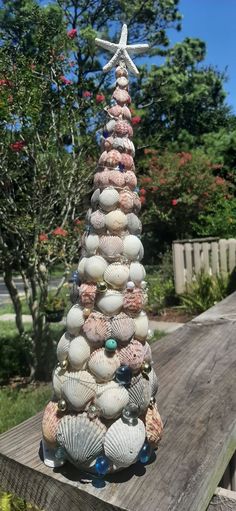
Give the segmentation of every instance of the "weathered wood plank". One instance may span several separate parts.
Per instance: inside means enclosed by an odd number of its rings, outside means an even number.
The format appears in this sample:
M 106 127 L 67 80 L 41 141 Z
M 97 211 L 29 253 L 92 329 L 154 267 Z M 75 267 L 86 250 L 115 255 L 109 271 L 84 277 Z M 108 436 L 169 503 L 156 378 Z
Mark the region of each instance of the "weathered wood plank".
M 211 501 L 207 509 L 207 511 L 235 511 L 236 509 L 236 492 L 234 492 L 221 488 L 217 488 L 216 492 Z
M 185 268 L 184 261 L 184 249 L 183 244 L 180 244 L 177 243 L 173 244 L 173 264 L 175 283 L 175 287 L 176 293 L 180 294 L 184 292 L 185 288 L 185 283 L 184 266 Z
M 191 321 L 194 323 L 198 323 L 199 324 L 205 322 L 225 321 L 225 322 L 229 321 L 231 322 L 236 321 L 236 292 L 234 292 L 225 299 L 200 315 Z

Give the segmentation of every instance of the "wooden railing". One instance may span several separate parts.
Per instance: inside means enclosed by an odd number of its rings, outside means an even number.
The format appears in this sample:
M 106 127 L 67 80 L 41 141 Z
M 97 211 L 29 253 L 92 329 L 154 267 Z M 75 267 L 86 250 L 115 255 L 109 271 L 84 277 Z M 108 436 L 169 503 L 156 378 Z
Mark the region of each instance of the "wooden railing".
M 39 450 L 41 435 L 41 413 L 0 436 L 0 486 L 34 503 L 46 511 L 111 511 L 119 510 L 142 511 L 230 511 L 236 510 L 236 491 L 217 488 L 236 450 L 236 395 L 235 388 L 236 366 L 236 292 L 218 304 L 168 336 L 164 337 L 153 345 L 154 366 L 159 378 L 158 406 L 165 423 L 163 439 L 156 454 L 156 460 L 145 466 L 139 464 L 107 478 L 104 487 L 98 488 L 96 483 L 89 481 L 88 475 L 82 474 L 69 465 L 53 471 L 42 463 Z M 231 478 L 235 477 L 231 470 Z

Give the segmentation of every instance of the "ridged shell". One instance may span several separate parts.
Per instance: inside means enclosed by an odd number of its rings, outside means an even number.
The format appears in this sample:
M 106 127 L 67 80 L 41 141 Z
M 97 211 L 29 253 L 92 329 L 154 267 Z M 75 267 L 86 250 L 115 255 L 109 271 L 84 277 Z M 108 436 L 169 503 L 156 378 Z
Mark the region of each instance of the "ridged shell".
M 151 348 L 148 342 L 146 341 L 143 346 L 144 352 L 144 361 L 151 363 L 152 361 L 152 353 Z M 150 372 L 149 374 L 149 382 L 150 380 Z M 153 369 L 152 370 L 153 372 Z
M 127 186 L 132 190 L 134 190 L 137 186 L 137 180 L 136 176 L 133 171 L 129 170 L 125 173 L 125 182 L 126 186 Z
M 122 386 L 121 386 L 115 382 L 111 382 L 107 384 L 108 388 L 104 384 L 104 391 L 100 395 L 96 397 L 94 403 L 100 408 L 102 417 L 106 419 L 113 419 L 118 417 L 121 413 L 124 407 L 128 404 L 129 400 L 129 395 L 127 390 Z
M 112 187 L 108 187 L 102 191 L 99 197 L 99 204 L 101 208 L 105 211 L 110 211 L 114 209 L 118 203 L 119 199 L 119 195 L 118 191 L 114 188 Z
M 131 291 L 127 290 L 124 294 L 123 308 L 126 313 L 132 316 L 134 316 L 138 314 L 142 310 L 143 306 L 143 295 L 142 291 L 138 288 L 136 288 Z
M 116 167 L 121 161 L 121 156 L 120 152 L 114 149 L 112 149 L 112 150 L 108 152 L 106 158 L 105 163 L 106 161 L 106 166 L 110 168 Z
M 88 223 L 90 222 L 90 220 L 92 212 L 92 208 L 89 208 L 87 211 L 85 218 L 85 222 Z
M 84 322 L 84 317 L 83 312 L 81 308 L 78 304 L 74 304 L 71 308 L 68 313 L 66 319 L 66 323 L 67 329 L 71 335 L 76 336 L 78 335 Z
M 67 332 L 65 332 L 61 337 L 57 345 L 57 358 L 59 362 L 66 360 L 68 353 L 71 339 L 72 339 L 71 335 Z
M 118 118 L 122 113 L 122 107 L 119 105 L 114 105 L 114 106 L 108 109 L 108 113 L 111 117 Z
M 116 170 L 111 170 L 109 173 L 109 184 L 115 186 L 113 187 L 122 188 L 125 184 L 125 174 L 122 173 Z
M 126 227 L 127 223 L 127 219 L 126 215 L 120 210 L 118 209 L 116 210 L 111 212 L 107 214 L 105 220 L 106 226 L 111 232 L 115 231 L 120 231 L 124 229 Z
M 142 365 L 144 358 L 144 351 L 143 346 L 140 342 L 136 340 L 132 340 L 128 345 L 120 350 L 119 349 L 118 355 L 120 362 L 121 365 L 127 365 L 135 372 L 139 371 Z
M 91 197 L 91 205 L 94 210 L 97 207 L 100 194 L 100 190 L 98 187 L 93 193 Z
M 97 302 L 97 306 L 105 315 L 109 315 L 110 316 L 116 314 L 118 314 L 122 308 L 123 304 L 123 294 L 115 290 L 107 290 L 106 292 L 99 297 L 98 296 Z
M 77 270 L 80 278 L 81 279 L 83 280 L 84 276 L 84 269 L 85 263 L 87 259 L 87 257 L 81 257 L 81 260 L 80 258 L 78 266 Z
M 126 120 L 131 120 L 132 115 L 131 114 L 131 113 L 128 107 L 127 106 L 123 106 L 122 108 L 122 112 L 123 118 L 128 119 Z
M 124 153 L 123 153 L 121 157 L 121 164 L 124 165 L 125 169 L 126 170 L 130 170 L 134 169 L 134 161 L 131 155 Z
M 117 468 L 127 467 L 137 461 L 139 452 L 143 445 L 145 438 L 145 426 L 139 418 L 137 424 L 133 425 L 132 426 L 126 423 L 120 418 L 110 426 L 105 436 L 104 443 L 104 448 L 105 454 L 113 464 L 114 469 Z
M 56 366 L 53 372 L 52 379 L 53 390 L 55 395 L 57 399 L 60 399 L 62 395 L 62 386 L 68 375 L 68 372 L 64 370 L 58 365 L 59 366 Z
M 123 242 L 124 247 L 123 252 L 123 253 L 129 260 L 136 261 L 139 255 L 140 250 L 142 245 L 140 240 L 137 236 L 133 235 L 128 235 L 124 237 Z
M 91 350 L 90 346 L 88 342 L 82 335 L 76 337 L 71 341 L 68 354 L 68 358 L 70 365 L 73 369 L 78 370 L 82 369 L 85 363 L 89 358 L 90 356 Z
M 56 445 L 56 436 L 59 424 L 62 418 L 63 414 L 58 412 L 58 407 L 56 402 L 50 401 L 47 405 L 45 409 L 43 414 L 42 425 L 42 431 L 43 437 L 47 443 L 48 443 L 53 447 L 57 446 Z
M 127 78 L 128 77 L 123 76 L 121 78 L 120 76 L 117 80 L 117 85 L 121 88 L 126 88 L 128 86 L 129 82 Z
M 127 282 L 129 275 L 129 267 L 126 265 L 116 262 L 114 263 L 110 264 L 106 269 L 104 273 L 104 280 L 113 287 L 117 289 L 122 289 L 125 285 Z
M 102 236 L 100 237 L 99 246 L 99 252 L 100 252 L 102 256 L 109 260 L 113 260 L 120 256 L 122 254 L 123 248 L 123 243 L 121 238 L 117 236 Z
M 121 209 L 124 213 L 128 213 L 132 211 L 134 202 L 133 201 L 133 195 L 131 191 L 127 189 L 125 189 L 121 191 L 119 195 L 119 204 Z
M 123 312 L 111 319 L 111 335 L 122 344 L 122 343 L 126 343 L 130 341 L 130 340 L 133 336 L 134 332 L 134 324 L 133 319 L 128 316 L 124 313 Z
M 112 145 L 113 149 L 115 149 L 119 151 L 123 151 L 125 148 L 125 138 L 117 137 L 113 139 Z
M 131 380 L 131 382 L 130 386 L 128 390 L 129 394 L 129 404 L 133 403 L 137 405 L 139 407 L 140 411 L 140 415 L 142 415 L 147 409 L 149 405 L 151 396 L 151 393 L 148 379 L 144 378 L 141 374 L 137 376 L 134 376 Z
M 118 88 L 117 87 L 113 93 L 112 97 L 116 100 L 118 104 L 122 105 L 122 106 L 126 104 L 130 104 L 131 100 L 131 99 L 127 91 L 123 89 Z
M 148 408 L 145 417 L 145 422 L 146 434 L 147 440 L 149 443 L 154 449 L 157 448 L 158 444 L 161 439 L 163 431 L 163 423 L 160 415 L 157 408 L 156 404 L 151 407 Z
M 84 409 L 85 405 L 95 397 L 96 389 L 96 383 L 94 377 L 87 371 L 80 371 L 76 372 L 72 372 L 68 373 L 69 377 L 66 379 L 62 385 L 62 395 L 73 410 L 79 411 Z
M 121 120 L 120 120 L 116 122 L 115 127 L 115 133 L 119 136 L 124 136 L 128 135 L 130 137 L 134 136 L 133 135 L 133 130 L 131 126 L 128 122 Z
M 126 68 L 122 66 L 118 66 L 115 71 L 115 74 L 116 78 L 123 76 L 128 77 L 128 72 Z
M 140 235 L 142 231 L 142 225 L 140 219 L 133 213 L 128 213 L 127 216 L 127 227 L 130 233 L 131 234 L 136 235 Z
M 124 148 L 125 152 L 129 154 L 133 157 L 134 157 L 135 153 L 135 148 L 133 142 L 128 138 L 123 138 L 124 144 Z
M 85 247 L 88 255 L 93 255 L 95 254 L 99 244 L 99 236 L 96 234 L 89 234 L 85 239 Z
M 97 417 L 92 421 L 88 418 L 86 412 L 77 416 L 65 416 L 60 422 L 57 435 L 57 441 L 66 451 L 68 458 L 74 465 L 78 466 L 82 464 L 86 465 L 102 453 L 103 449 L 103 442 L 106 431 L 106 428 Z
M 133 281 L 136 285 L 140 285 L 141 283 L 144 279 L 146 275 L 145 269 L 144 269 L 143 265 L 138 262 L 132 262 L 130 265 L 130 273 L 129 280 Z
M 142 341 L 146 339 L 148 333 L 149 325 L 148 318 L 145 312 L 143 311 L 142 310 L 139 314 L 139 315 L 134 318 L 135 330 L 135 338 Z
M 97 288 L 95 284 L 92 284 L 82 283 L 79 288 L 79 292 L 80 300 L 81 305 L 86 308 L 93 308 L 96 296 Z
M 88 367 L 91 372 L 95 377 L 97 382 L 104 382 L 112 380 L 118 367 L 120 366 L 120 362 L 118 357 L 116 353 L 109 353 L 103 348 L 101 348 L 96 350 L 92 353 L 88 362 Z
M 83 327 L 83 331 L 88 339 L 92 344 L 98 344 L 102 343 L 111 336 L 111 328 L 110 323 L 108 318 L 102 314 L 94 310 L 89 316 L 85 322 Z
M 116 125 L 116 121 L 114 119 L 110 119 L 112 120 L 109 120 L 105 127 L 105 129 L 108 133 L 112 133 L 114 130 Z
M 99 172 L 95 173 L 94 178 L 94 188 L 99 188 L 103 189 L 105 187 L 109 185 L 109 178 L 110 174 L 108 169 L 105 169 L 101 172 Z
M 104 150 L 109 151 L 113 148 L 113 140 L 114 140 L 112 136 L 109 137 L 103 140 L 103 146 Z
M 98 162 L 99 166 L 104 166 L 107 158 L 107 153 L 108 155 L 107 151 L 104 151 L 101 155 Z
M 98 280 L 103 278 L 103 275 L 106 268 L 108 264 L 104 258 L 100 256 L 96 255 L 89 258 L 87 260 L 84 268 L 85 274 L 89 280 L 97 282 Z
M 152 398 L 153 397 L 155 397 L 157 393 L 158 389 L 158 379 L 156 374 L 153 368 L 152 369 L 148 375 L 150 388 Z
M 90 222 L 93 228 L 98 232 L 104 229 L 105 225 L 105 221 L 106 219 L 105 214 L 98 210 L 94 212 L 93 212 L 91 216 Z

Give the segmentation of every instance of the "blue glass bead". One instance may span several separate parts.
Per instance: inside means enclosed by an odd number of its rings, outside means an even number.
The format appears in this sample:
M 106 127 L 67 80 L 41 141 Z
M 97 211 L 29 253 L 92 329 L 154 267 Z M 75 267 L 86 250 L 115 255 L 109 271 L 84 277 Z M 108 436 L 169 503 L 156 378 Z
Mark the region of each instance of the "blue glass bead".
M 78 271 L 73 271 L 70 278 L 70 281 L 74 283 L 79 284 L 80 280 Z
M 89 233 L 91 228 L 88 224 L 85 228 L 85 230 L 88 234 Z
M 111 352 L 116 350 L 117 348 L 117 341 L 115 339 L 109 338 L 111 339 L 107 339 L 105 343 L 105 348 L 107 351 L 111 351 Z
M 109 136 L 109 132 L 106 130 L 103 131 L 103 136 L 104 138 L 108 138 Z
M 119 163 L 118 168 L 119 166 L 119 171 L 123 172 L 125 168 L 125 165 L 121 163 Z
M 104 456 L 99 456 L 96 461 L 95 465 L 95 469 L 96 471 L 99 476 L 103 476 L 107 474 L 109 470 L 110 466 L 109 460 Z
M 58 447 L 55 453 L 55 458 L 60 461 L 64 461 L 66 456 L 66 452 L 64 448 L 62 447 Z
M 139 193 L 140 189 L 139 187 L 135 187 L 134 190 L 134 192 Z
M 118 383 L 122 385 L 129 385 L 131 381 L 132 376 L 132 372 L 129 366 L 125 365 L 121 365 L 116 371 L 115 375 L 115 379 L 117 382 Z
M 146 440 L 142 448 L 139 453 L 139 457 L 138 458 L 140 462 L 144 464 L 148 462 L 150 459 L 152 455 L 152 449 L 150 445 Z
M 115 99 L 111 99 L 110 104 L 111 106 L 115 106 L 117 103 Z

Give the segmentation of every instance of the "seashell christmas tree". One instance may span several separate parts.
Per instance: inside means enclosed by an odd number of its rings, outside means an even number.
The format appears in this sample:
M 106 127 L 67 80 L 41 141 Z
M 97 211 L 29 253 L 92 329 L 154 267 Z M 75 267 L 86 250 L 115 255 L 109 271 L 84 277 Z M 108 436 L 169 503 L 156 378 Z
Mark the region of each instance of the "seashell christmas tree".
M 87 227 L 82 239 L 82 255 L 77 272 L 78 278 L 71 293 L 72 306 L 67 315 L 65 332 L 58 343 L 57 352 L 58 363 L 53 374 L 53 398 L 45 408 L 42 425 L 44 461 L 50 467 L 59 466 L 67 461 L 84 470 L 102 476 L 129 466 L 137 461 L 148 462 L 162 435 L 163 426 L 155 400 L 158 387 L 156 374 L 152 366 L 152 353 L 148 341 L 150 334 L 147 315 L 144 310 L 147 298 L 145 270 L 141 262 L 143 255 L 143 247 L 140 238 L 142 224 L 137 216 L 140 207 L 134 161 L 135 150 L 132 140 L 131 113 L 129 109 L 130 99 L 128 91 L 128 69 L 135 74 L 139 72 L 128 54 L 142 53 L 148 45 L 127 45 L 127 28 L 124 24 L 119 44 L 113 44 L 96 38 L 96 44 L 115 54 L 104 68 L 105 72 L 116 66 L 116 87 L 112 97 L 111 105 L 105 108 L 108 118 L 103 134 L 102 149 L 94 179 L 94 190 L 91 200 L 91 208 L 87 215 Z

